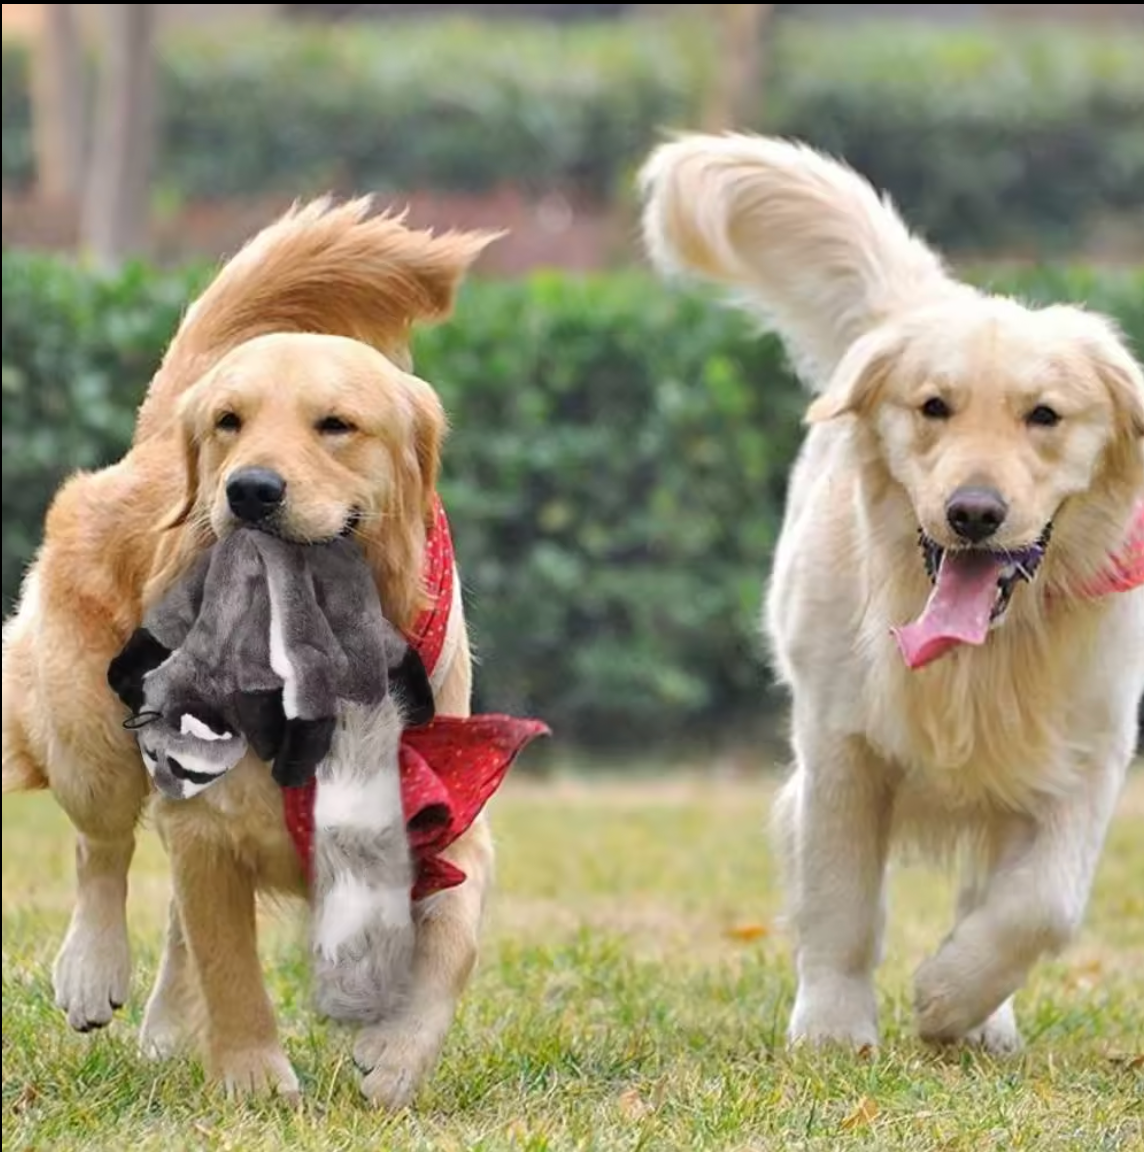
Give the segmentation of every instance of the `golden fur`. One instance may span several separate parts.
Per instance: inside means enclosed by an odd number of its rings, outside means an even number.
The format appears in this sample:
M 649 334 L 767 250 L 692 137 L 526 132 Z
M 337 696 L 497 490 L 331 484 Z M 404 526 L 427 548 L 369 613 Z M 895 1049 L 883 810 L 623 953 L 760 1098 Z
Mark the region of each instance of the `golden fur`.
M 1072 306 L 1033 308 L 959 283 L 864 180 L 834 160 L 791 142 L 734 135 L 685 137 L 657 149 L 643 170 L 647 247 L 662 269 L 691 272 L 724 285 L 779 332 L 813 393 L 807 439 L 794 472 L 767 603 L 766 622 L 777 668 L 793 694 L 796 770 L 775 811 L 798 940 L 799 992 L 791 1024 L 792 1038 L 872 1043 L 878 1035 L 871 974 L 880 952 L 883 872 L 890 841 L 904 840 L 941 855 L 967 848 L 971 858 L 955 931 L 917 977 L 919 1029 L 931 1039 L 975 1039 L 1000 1052 L 1019 1043 L 1009 999 L 1038 955 L 1065 942 L 1080 920 L 1109 815 L 1135 744 L 1136 708 L 1144 690 L 1144 590 L 1092 601 L 1080 591 L 1117 549 L 1144 490 L 1144 378 L 1109 320 Z M 1035 583 L 1017 587 L 1006 615 L 981 648 L 961 647 L 919 672 L 905 668 L 890 631 L 917 616 L 931 591 L 918 546 L 918 528 L 946 549 L 960 545 L 945 518 L 950 495 L 967 484 L 1003 493 L 1009 512 L 989 547 L 1017 549 L 1034 543 L 1052 521 L 1052 537 Z M 1060 423 L 1043 427 L 1029 415 L 1040 404 L 1055 410 Z M 934 397 L 946 402 L 947 418 L 928 418 L 921 408 Z
M 302 541 L 335 536 L 355 513 L 358 535 L 374 569 L 387 617 L 407 625 L 422 604 L 421 562 L 445 419 L 432 387 L 410 374 L 410 326 L 445 317 L 462 275 L 492 235 L 412 232 L 397 217 L 371 217 L 367 200 L 336 206 L 325 200 L 297 208 L 263 231 L 225 267 L 187 313 L 141 406 L 133 447 L 122 461 L 98 473 L 76 475 L 62 487 L 47 516 L 43 548 L 28 576 L 18 612 L 5 626 L 3 676 L 3 790 L 49 786 L 77 829 L 78 902 L 54 972 L 57 998 L 73 1026 L 85 1030 L 105 1024 L 127 996 L 130 970 L 124 903 L 135 828 L 150 788 L 137 748 L 106 681 L 107 666 L 151 603 L 230 522 L 222 487 L 235 468 L 255 464 L 273 468 L 288 481 L 283 530 Z M 142 1029 L 143 1050 L 164 1056 L 193 1036 L 212 1075 L 232 1090 L 270 1088 L 293 1096 L 298 1082 L 281 1048 L 256 954 L 255 890 L 301 893 L 304 881 L 283 821 L 281 797 L 264 766 L 250 759 L 214 788 L 192 801 L 156 803 L 156 821 L 171 858 L 174 889 L 166 951 Z M 355 1049 L 367 1096 L 385 1106 L 402 1106 L 432 1067 L 475 959 L 480 912 L 493 861 L 488 831 L 482 820 L 449 853 L 470 879 L 420 905 L 414 993 L 402 1017 L 362 1031 Z M 472 670 L 462 612 L 457 604 L 434 685 L 440 713 L 468 713 Z

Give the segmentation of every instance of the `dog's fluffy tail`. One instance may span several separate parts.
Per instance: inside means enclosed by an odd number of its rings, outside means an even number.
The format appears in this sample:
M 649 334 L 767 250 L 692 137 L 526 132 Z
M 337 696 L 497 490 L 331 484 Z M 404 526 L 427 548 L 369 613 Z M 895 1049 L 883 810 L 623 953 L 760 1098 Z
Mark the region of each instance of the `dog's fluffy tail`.
M 778 139 L 740 135 L 691 135 L 660 146 L 645 163 L 639 179 L 645 202 L 643 222 L 645 242 L 652 260 L 665 272 L 688 272 L 727 286 L 783 338 L 800 373 L 815 391 L 825 387 L 846 349 L 857 339 L 894 313 L 957 290 L 936 254 L 910 233 L 891 204 L 852 170 L 806 146 Z
M 483 249 L 501 234 L 493 232 L 450 232 L 438 235 L 405 227 L 403 215 L 374 215 L 369 197 L 336 204 L 328 197 L 294 207 L 259 233 L 226 264 L 186 314 L 151 385 L 139 417 L 137 440 L 146 438 L 171 419 L 177 397 L 239 343 L 271 332 L 308 332 L 346 336 L 375 346 L 407 371 L 411 367 L 408 346 L 411 325 L 443 319 L 451 312 L 455 292 L 464 274 Z

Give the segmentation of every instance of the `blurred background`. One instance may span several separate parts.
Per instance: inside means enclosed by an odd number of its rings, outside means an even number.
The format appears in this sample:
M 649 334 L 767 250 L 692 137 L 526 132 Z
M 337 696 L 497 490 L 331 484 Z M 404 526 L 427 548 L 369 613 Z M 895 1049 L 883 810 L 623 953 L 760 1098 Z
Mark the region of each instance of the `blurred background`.
M 548 755 L 624 767 L 678 760 L 729 773 L 769 766 L 780 752 L 782 701 L 768 690 L 756 620 L 804 402 L 777 345 L 703 295 L 662 286 L 640 263 L 632 175 L 649 148 L 670 128 L 748 128 L 800 137 L 843 157 L 896 198 L 910 221 L 975 280 L 1034 299 L 1077 298 L 1116 315 L 1138 347 L 1144 346 L 1144 4 L 742 5 L 59 5 L 3 4 L 3 599 L 10 609 L 53 489 L 68 472 L 113 461 L 129 440 L 135 407 L 186 302 L 217 262 L 299 195 L 373 191 L 424 227 L 508 227 L 465 291 L 455 321 L 418 337 L 417 371 L 440 388 L 454 423 L 444 477 L 480 658 L 478 706 L 543 715 L 559 736 Z

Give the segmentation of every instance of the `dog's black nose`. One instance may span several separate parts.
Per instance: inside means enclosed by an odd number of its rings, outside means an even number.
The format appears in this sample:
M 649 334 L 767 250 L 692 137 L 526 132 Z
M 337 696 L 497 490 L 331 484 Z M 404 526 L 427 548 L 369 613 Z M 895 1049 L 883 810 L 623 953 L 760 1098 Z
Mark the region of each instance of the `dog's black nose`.
M 947 521 L 954 532 L 963 539 L 975 544 L 983 542 L 995 534 L 1004 522 L 1009 508 L 1001 494 L 994 489 L 982 486 L 966 486 L 955 491 L 946 505 Z
M 266 519 L 278 509 L 284 500 L 286 489 L 286 481 L 275 472 L 261 467 L 248 467 L 237 471 L 227 479 L 226 492 L 229 507 L 236 517 L 248 523 L 257 523 Z

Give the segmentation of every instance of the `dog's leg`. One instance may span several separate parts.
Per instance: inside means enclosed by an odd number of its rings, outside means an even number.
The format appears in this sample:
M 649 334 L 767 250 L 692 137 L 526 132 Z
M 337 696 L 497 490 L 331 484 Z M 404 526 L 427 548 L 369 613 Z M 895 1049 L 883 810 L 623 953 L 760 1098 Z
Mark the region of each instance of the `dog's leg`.
M 1023 1041 L 1017 1024 L 1013 1000 L 1010 996 L 980 1025 L 967 1033 L 965 1039 L 967 1043 L 993 1055 L 1004 1055 L 1016 1053 L 1023 1047 Z M 981 904 L 984 896 L 984 877 L 981 872 L 981 861 L 974 861 L 969 864 L 958 895 L 955 922 L 960 922 Z
M 457 1002 L 476 963 L 481 918 L 486 894 L 492 880 L 493 848 L 487 823 L 482 816 L 444 855 L 468 875 L 464 884 L 430 897 L 414 908 L 417 929 L 412 986 L 407 1006 L 395 1018 L 360 1030 L 354 1048 L 354 1059 L 363 1073 L 362 1091 L 371 1102 L 388 1109 L 404 1108 L 436 1063 L 455 1014 Z
M 166 1059 L 181 1050 L 189 1037 L 193 1023 L 198 1017 L 198 991 L 180 919 L 177 902 L 173 898 L 169 904 L 167 933 L 160 968 L 146 1008 L 139 1038 L 140 1052 L 151 1059 Z
M 809 725 L 796 735 L 800 766 L 780 797 L 775 813 L 786 849 L 786 868 L 797 953 L 798 988 L 789 1028 L 791 1041 L 840 1042 L 861 1047 L 878 1043 L 877 1008 L 872 974 L 880 956 L 884 916 L 883 893 L 892 799 L 883 765 L 858 741 L 830 739 L 815 733 Z
M 137 750 L 134 755 L 130 760 L 107 759 L 66 770 L 60 762 L 50 766 L 53 794 L 76 828 L 76 901 L 68 930 L 53 968 L 53 981 L 57 1005 L 66 1013 L 70 1026 L 84 1032 L 109 1024 L 115 1010 L 126 1002 L 130 986 L 131 960 L 126 918 L 127 877 L 135 846 L 135 828 L 150 784 Z M 80 754 L 61 750 L 57 755 L 61 757 Z
M 257 948 L 255 909 L 255 875 L 226 845 L 204 840 L 200 824 L 198 834 L 164 835 L 169 848 L 178 910 L 186 945 L 197 978 L 204 1012 L 203 1046 L 207 1073 L 224 1086 L 230 1095 L 270 1090 L 293 1099 L 299 1092 L 298 1080 L 280 1044 L 274 1012 L 264 984 Z
M 1093 772 L 1075 793 L 1049 801 L 1037 818 L 1012 816 L 1002 825 L 995 864 L 986 879 L 980 900 L 960 919 L 935 956 L 923 963 L 916 976 L 915 997 L 919 1031 L 923 1039 L 948 1043 L 986 1032 L 999 1018 L 1004 1025 L 1008 999 L 1023 985 L 1031 967 L 1041 956 L 1061 950 L 1080 925 L 1123 772 L 1108 772 L 1102 777 Z

